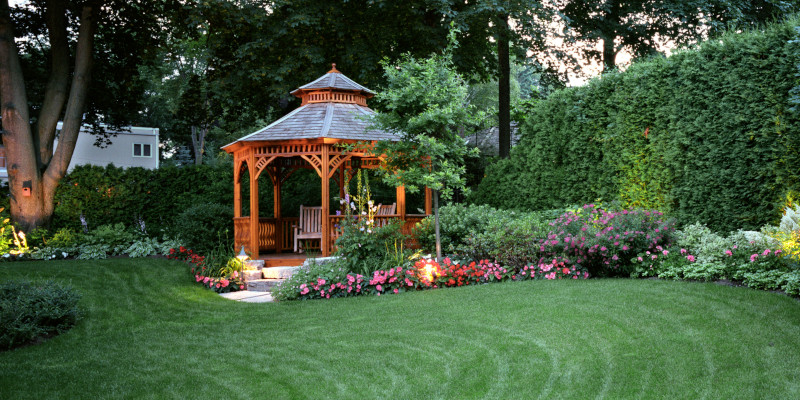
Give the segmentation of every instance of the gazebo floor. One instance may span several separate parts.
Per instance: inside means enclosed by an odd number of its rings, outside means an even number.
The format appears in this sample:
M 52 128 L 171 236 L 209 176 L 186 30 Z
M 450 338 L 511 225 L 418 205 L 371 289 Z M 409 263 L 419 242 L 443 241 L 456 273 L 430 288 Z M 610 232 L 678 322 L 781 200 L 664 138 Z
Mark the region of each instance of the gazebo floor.
M 296 253 L 273 253 L 271 254 L 260 254 L 259 259 L 264 261 L 264 267 L 291 266 L 301 266 L 307 257 L 307 255 L 303 253 L 300 254 Z

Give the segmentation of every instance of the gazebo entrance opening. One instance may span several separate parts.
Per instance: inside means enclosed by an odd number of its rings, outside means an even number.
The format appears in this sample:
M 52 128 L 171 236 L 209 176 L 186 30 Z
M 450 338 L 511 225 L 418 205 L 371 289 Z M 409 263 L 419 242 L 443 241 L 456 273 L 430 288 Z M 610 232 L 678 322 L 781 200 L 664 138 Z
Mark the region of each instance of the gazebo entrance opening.
M 237 248 L 243 245 L 254 259 L 268 252 L 275 254 L 294 252 L 295 229 L 300 223 L 299 217 L 283 218 L 281 208 L 282 186 L 291 175 L 300 169 L 312 169 L 320 179 L 321 196 L 319 205 L 304 205 L 320 207 L 319 236 L 319 251 L 323 257 L 333 253 L 337 235 L 336 224 L 343 216 L 332 215 L 338 208 L 338 204 L 331 207 L 331 188 L 343 197 L 344 182 L 359 168 L 369 169 L 378 167 L 381 161 L 369 154 L 369 147 L 379 140 L 401 140 L 391 133 L 369 129 L 368 116 L 375 113 L 366 106 L 366 100 L 375 94 L 341 74 L 333 65 L 333 69 L 318 79 L 291 92 L 303 100 L 300 107 L 266 127 L 222 148 L 234 156 L 234 238 Z M 396 191 L 396 206 L 393 214 L 376 215 L 378 225 L 391 218 L 399 218 L 405 221 L 403 232 L 409 234 L 414 225 L 430 213 L 430 194 L 426 189 L 425 214 L 407 214 L 405 190 L 400 186 Z M 273 189 L 273 217 L 260 218 L 258 188 L 261 183 L 271 184 Z M 249 199 L 242 199 L 242 183 L 245 176 L 249 182 Z M 362 143 L 362 147 L 345 151 L 338 145 Z M 249 200 L 249 215 L 242 215 L 242 202 Z M 293 259 L 295 263 L 305 257 Z M 269 180 L 259 178 L 265 175 Z M 285 262 L 279 265 L 292 265 Z

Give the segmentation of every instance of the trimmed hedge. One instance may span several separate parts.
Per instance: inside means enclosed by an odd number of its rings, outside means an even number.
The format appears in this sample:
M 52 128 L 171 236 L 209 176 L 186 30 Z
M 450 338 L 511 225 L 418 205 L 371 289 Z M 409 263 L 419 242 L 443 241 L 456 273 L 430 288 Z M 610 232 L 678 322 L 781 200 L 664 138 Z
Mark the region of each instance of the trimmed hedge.
M 715 230 L 755 229 L 780 218 L 779 208 L 787 196 L 800 193 L 800 115 L 792 111 L 791 90 L 799 83 L 800 46 L 795 26 L 800 24 L 799 18 L 758 31 L 729 35 L 702 44 L 698 48 L 636 63 L 623 73 L 611 73 L 593 80 L 586 86 L 561 90 L 536 105 L 521 130 L 522 137 L 509 158 L 492 165 L 470 200 L 502 208 L 534 210 L 558 208 L 600 199 L 605 201 L 620 200 L 624 206 L 664 210 L 683 223 L 702 222 Z

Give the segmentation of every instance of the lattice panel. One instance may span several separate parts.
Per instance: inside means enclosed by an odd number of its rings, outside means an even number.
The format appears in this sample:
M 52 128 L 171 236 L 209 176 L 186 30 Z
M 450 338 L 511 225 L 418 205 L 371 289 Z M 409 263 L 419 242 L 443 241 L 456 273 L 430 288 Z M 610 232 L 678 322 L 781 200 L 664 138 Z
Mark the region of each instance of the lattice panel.
M 341 103 L 347 103 L 356 104 L 364 106 L 367 106 L 366 97 L 363 95 L 355 93 L 334 91 L 318 91 L 308 93 L 303 96 L 302 103 L 304 105 L 308 103 L 334 102 Z
M 311 155 L 301 155 L 301 157 L 307 161 L 313 166 L 316 171 L 318 175 L 322 176 L 322 162 L 319 156 Z

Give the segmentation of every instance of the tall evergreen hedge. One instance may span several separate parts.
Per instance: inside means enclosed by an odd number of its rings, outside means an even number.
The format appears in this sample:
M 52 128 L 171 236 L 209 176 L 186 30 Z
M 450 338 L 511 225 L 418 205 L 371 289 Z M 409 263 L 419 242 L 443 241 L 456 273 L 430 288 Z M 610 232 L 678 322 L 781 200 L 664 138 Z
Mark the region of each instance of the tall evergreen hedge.
M 509 158 L 490 166 L 483 181 L 473 193 L 472 201 L 510 209 L 551 209 L 597 200 L 621 200 L 625 205 L 661 209 L 677 217 L 681 223 L 702 222 L 717 230 L 755 229 L 780 217 L 779 209 L 787 196 L 800 193 L 800 114 L 792 109 L 792 88 L 799 85 L 798 66 L 800 62 L 799 18 L 756 31 L 729 35 L 671 55 L 636 63 L 625 72 L 606 74 L 584 86 L 562 90 L 536 105 L 522 130 L 522 138 Z

